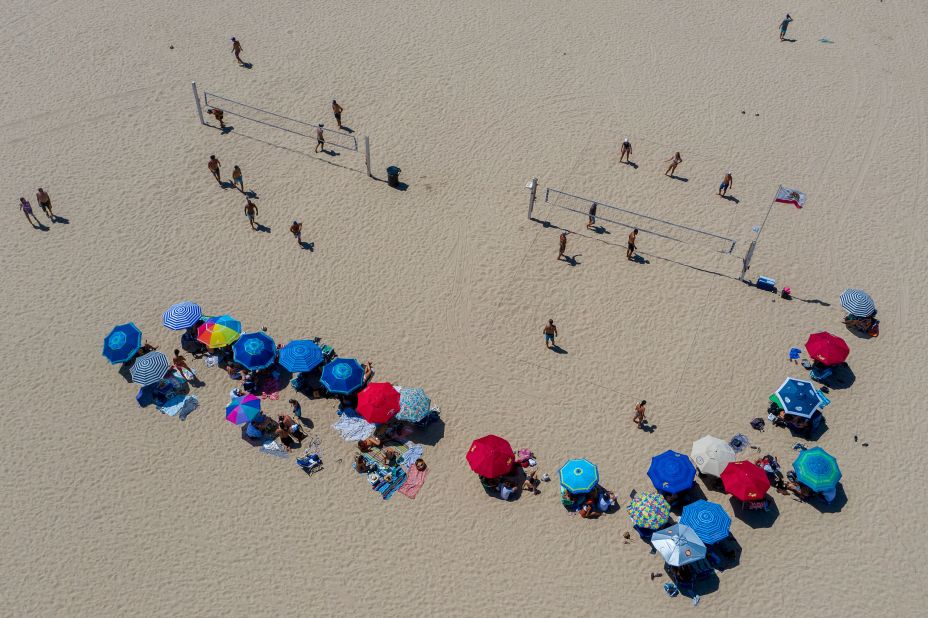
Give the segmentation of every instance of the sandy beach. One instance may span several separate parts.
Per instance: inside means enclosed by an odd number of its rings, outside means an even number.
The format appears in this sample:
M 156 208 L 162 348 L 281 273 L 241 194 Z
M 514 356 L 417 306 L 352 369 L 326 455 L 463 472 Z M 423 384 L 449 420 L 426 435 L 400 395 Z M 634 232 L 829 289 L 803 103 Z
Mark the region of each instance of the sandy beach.
M 714 615 L 918 616 L 924 611 L 920 558 L 928 547 L 916 530 L 928 510 L 918 475 L 926 433 L 920 414 L 928 293 L 918 278 L 926 259 L 924 199 L 928 170 L 926 4 L 798 0 L 789 6 L 730 2 L 347 2 L 63 2 L 6 0 L 3 11 L 0 182 L 5 207 L 2 323 L 5 393 L 0 436 L 1 616 L 341 616 L 394 613 L 410 617 L 708 612 Z M 378 380 L 425 389 L 443 417 L 424 453 L 430 474 L 416 499 L 381 499 L 351 467 L 354 445 L 339 438 L 333 400 L 298 397 L 324 459 L 325 469 L 309 478 L 292 461 L 260 454 L 223 415 L 233 383 L 224 372 L 187 357 L 205 385 L 194 390 L 201 406 L 184 421 L 135 405 L 136 390 L 99 352 L 112 326 L 130 321 L 169 356 L 180 336 L 160 323 L 163 310 L 182 299 L 198 302 L 209 315 L 232 314 L 251 332 L 265 328 L 277 342 L 318 336 L 343 356 L 373 362 Z M 742 432 L 755 444 L 741 458 L 772 454 L 789 470 L 797 440 L 835 454 L 843 473 L 839 501 L 827 509 L 770 491 L 772 512 L 752 519 L 724 492 L 704 490 L 731 515 L 741 558 L 693 608 L 688 599 L 664 595 L 663 559 L 637 538 L 625 511 L 631 490 L 649 491 L 649 459 L 667 449 L 687 452 L 706 433 L 727 439 Z M 780 428 L 750 429 L 784 378 L 808 376 L 786 353 L 820 330 L 847 340 L 852 383 L 830 390 L 826 432 L 810 443 Z M 205 91 L 333 129 L 332 98 L 345 107 L 343 123 L 371 143 L 373 180 L 359 152 L 314 153 L 315 141 L 230 114 L 228 133 L 198 122 L 190 82 Z M 507 503 L 487 497 L 464 458 L 472 440 L 492 432 L 536 453 L 539 473 L 551 474 L 539 493 Z M 622 218 L 588 231 L 586 217 L 543 195 L 550 188 L 733 240 L 731 255 L 696 233 L 679 242 L 643 232 L 638 239 L 641 262 L 628 262 Z M 589 458 L 620 502 L 619 512 L 591 521 L 567 514 L 559 501 L 557 472 L 572 457 Z M 865 289 L 879 305 L 880 337 L 859 337 L 842 326 L 841 291 Z M 211 153 L 221 160 L 224 181 L 240 165 L 263 231 L 250 229 L 239 190 L 219 187 L 205 165 Z M 765 275 L 792 289 L 792 301 L 738 281 L 743 253 L 762 224 L 748 279 Z M 807 193 L 805 208 L 770 203 L 781 184 Z M 60 221 L 50 222 L 34 200 L 37 187 L 47 189 Z M 553 318 L 562 354 L 545 349 L 541 328 Z M 631 415 L 642 398 L 655 431 L 638 431 Z M 268 416 L 288 413 L 289 388 L 263 406 Z M 20 195 L 30 200 L 44 229 L 33 229 L 18 209 Z M 617 162 L 623 137 L 633 143 L 635 168 Z M 539 198 L 529 221 L 527 181 L 539 178 Z M 404 191 L 384 183 L 390 165 L 400 166 Z M 678 179 L 665 177 L 665 160 L 679 150 Z M 733 174 L 732 201 L 716 195 L 727 171 Z M 303 250 L 287 230 L 294 219 L 303 222 Z M 556 258 L 560 231 L 568 230 L 567 262 Z M 231 56 L 232 36 L 243 42 L 244 69 Z M 783 43 L 777 29 L 787 10 L 795 18 Z

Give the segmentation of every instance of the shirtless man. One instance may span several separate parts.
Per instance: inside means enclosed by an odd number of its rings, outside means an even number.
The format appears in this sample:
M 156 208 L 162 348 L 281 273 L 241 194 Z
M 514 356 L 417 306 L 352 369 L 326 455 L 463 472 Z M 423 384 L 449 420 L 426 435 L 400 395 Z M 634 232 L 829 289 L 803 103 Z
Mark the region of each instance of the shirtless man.
M 41 186 L 37 191 L 36 198 L 39 205 L 52 222 L 56 222 L 56 218 L 52 211 L 51 201 L 50 197 Z
M 256 229 L 255 222 L 255 217 L 258 213 L 258 208 L 250 199 L 246 199 L 246 206 L 244 207 L 244 211 L 249 220 L 252 229 Z
M 174 349 L 174 357 L 172 361 L 173 365 L 181 374 L 185 379 L 189 380 L 196 377 L 193 371 L 187 363 L 185 357 L 181 354 L 179 349 Z
M 343 128 L 341 121 L 341 116 L 343 109 L 337 102 L 334 98 L 332 101 L 332 108 L 334 116 L 337 122 L 338 128 L 341 129 Z
M 552 319 L 549 319 L 548 323 L 543 330 L 545 341 L 546 348 L 551 349 L 552 346 L 556 346 L 555 338 L 558 334 L 557 329 Z
M 786 16 L 780 25 L 780 41 L 784 41 L 786 37 L 787 30 L 789 25 L 794 19 L 787 13 Z
M 243 48 L 240 42 L 234 37 L 231 38 L 232 46 L 232 50 L 235 57 L 240 66 L 244 66 L 244 63 L 240 57 L 240 53 L 242 52 Z
M 31 204 L 23 197 L 21 197 L 19 207 L 23 212 L 27 219 L 34 228 L 40 228 L 41 226 L 38 220 L 35 216 Z M 33 219 L 35 222 L 33 225 Z
M 373 372 L 372 363 L 368 361 L 364 363 L 363 362 L 362 367 L 364 372 L 363 375 L 363 383 L 364 385 L 368 384 L 373 376 Z
M 679 163 L 682 162 L 682 157 L 680 153 L 676 152 L 673 157 L 664 161 L 670 163 L 665 175 L 673 177 L 675 174 L 676 169 Z
M 239 166 L 235 165 L 233 168 L 232 175 L 233 186 L 238 185 L 242 193 L 244 193 L 243 176 L 242 172 Z
M 221 184 L 220 173 L 220 168 L 221 164 L 215 155 L 211 155 L 208 164 L 208 168 L 213 175 L 219 184 Z
M 620 152 L 620 162 L 622 162 L 624 156 L 626 163 L 630 164 L 630 156 L 632 153 L 632 147 L 627 137 L 623 141 Z
M 301 240 L 301 236 L 302 224 L 297 221 L 293 221 L 292 225 L 290 226 L 290 230 L 297 240 L 299 245 L 303 242 Z
M 217 108 L 212 108 L 207 111 L 207 115 L 208 114 L 212 115 L 219 124 L 221 129 L 225 129 L 224 120 L 224 114 L 222 110 Z
M 564 254 L 566 250 L 567 238 L 567 232 L 561 232 L 559 239 L 559 253 L 557 259 L 559 260 L 564 257 Z
M 314 152 L 318 153 L 321 148 L 324 152 L 325 142 L 324 135 L 323 131 L 324 125 L 321 123 L 317 126 L 316 131 L 317 145 Z
M 645 414 L 647 401 L 642 399 L 635 407 L 635 414 L 633 418 L 633 422 L 640 428 L 646 421 Z
M 733 185 L 733 179 L 730 171 L 725 174 L 725 175 L 721 184 L 719 188 L 718 195 L 722 196 L 726 196 L 727 192 Z
M 627 256 L 627 260 L 633 260 L 634 254 L 636 250 L 636 238 L 639 230 L 636 228 L 628 235 Z

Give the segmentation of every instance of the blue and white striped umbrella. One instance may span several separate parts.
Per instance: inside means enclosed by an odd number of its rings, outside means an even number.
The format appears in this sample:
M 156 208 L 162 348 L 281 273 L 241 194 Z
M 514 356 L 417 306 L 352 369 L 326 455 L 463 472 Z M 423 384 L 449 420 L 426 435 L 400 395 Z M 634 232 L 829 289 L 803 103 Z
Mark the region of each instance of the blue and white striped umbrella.
M 251 333 L 246 333 L 240 336 L 233 344 L 233 357 L 235 362 L 251 370 L 258 370 L 268 367 L 275 361 L 277 354 L 276 344 L 272 338 L 262 331 Z
M 869 317 L 876 313 L 877 309 L 873 300 L 867 293 L 862 290 L 856 289 L 847 289 L 840 295 L 840 301 L 842 306 L 849 314 L 859 317 Z
M 172 330 L 182 330 L 192 326 L 202 317 L 202 310 L 200 306 L 195 303 L 188 301 L 184 301 L 173 305 L 163 313 L 163 325 Z
M 111 364 L 123 363 L 132 359 L 143 343 L 142 338 L 142 334 L 135 324 L 130 322 L 118 325 L 110 332 L 104 340 L 103 355 L 108 359 Z
M 706 545 L 720 542 L 730 535 L 731 518 L 721 505 L 701 499 L 686 505 L 683 509 L 680 523 L 691 528 Z
M 157 351 L 153 351 L 145 354 L 137 359 L 132 366 L 130 370 L 132 381 L 141 385 L 145 386 L 159 382 L 165 375 L 170 367 L 170 363 L 166 355 Z
M 285 345 L 281 350 L 279 363 L 289 371 L 294 372 L 304 372 L 309 371 L 318 366 L 323 360 L 323 355 L 321 349 L 315 342 L 308 340 L 294 340 Z

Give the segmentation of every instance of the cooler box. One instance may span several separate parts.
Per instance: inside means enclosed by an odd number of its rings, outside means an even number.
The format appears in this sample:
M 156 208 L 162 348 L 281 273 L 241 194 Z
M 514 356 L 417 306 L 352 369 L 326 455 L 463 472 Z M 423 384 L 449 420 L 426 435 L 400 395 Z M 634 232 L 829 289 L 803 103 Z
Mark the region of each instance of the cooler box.
M 776 281 L 771 278 L 761 276 L 757 279 L 756 283 L 756 287 L 763 290 L 771 291 L 776 292 Z

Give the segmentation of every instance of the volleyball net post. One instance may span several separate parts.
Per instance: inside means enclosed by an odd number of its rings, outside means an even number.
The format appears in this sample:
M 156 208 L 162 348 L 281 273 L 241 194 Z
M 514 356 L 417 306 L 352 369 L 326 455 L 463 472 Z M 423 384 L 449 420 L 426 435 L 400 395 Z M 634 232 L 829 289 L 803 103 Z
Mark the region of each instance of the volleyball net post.
M 196 109 L 199 120 L 203 126 L 207 124 L 204 118 L 200 99 L 197 86 L 197 82 L 191 82 L 193 96 L 195 101 Z

